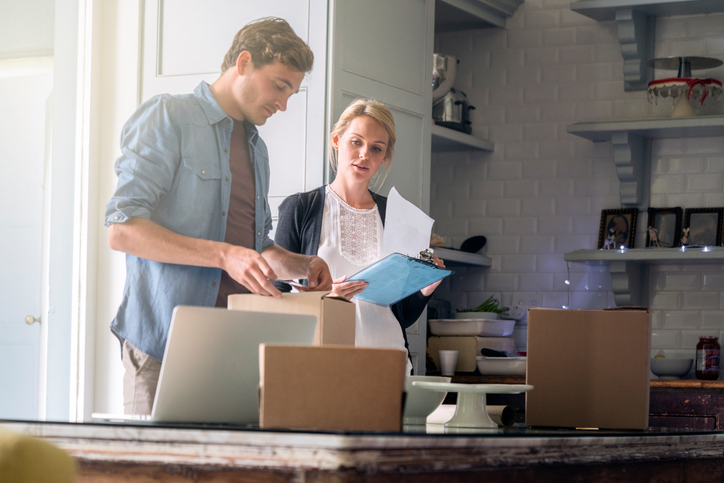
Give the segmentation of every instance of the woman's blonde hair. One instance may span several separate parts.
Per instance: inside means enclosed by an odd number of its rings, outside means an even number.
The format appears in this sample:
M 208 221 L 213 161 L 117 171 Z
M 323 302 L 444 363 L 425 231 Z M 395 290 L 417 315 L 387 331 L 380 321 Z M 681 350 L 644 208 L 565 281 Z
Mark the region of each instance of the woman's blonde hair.
M 339 139 L 345 133 L 354 119 L 361 116 L 367 116 L 378 122 L 386 131 L 388 135 L 387 151 L 385 157 L 385 167 L 376 173 L 371 183 L 375 188 L 379 188 L 384 182 L 391 167 L 396 139 L 394 118 L 389 109 L 382 103 L 373 99 L 357 99 L 350 104 L 344 111 L 334 126 L 330 134 L 330 162 L 333 169 L 336 172 L 338 164 L 338 150 L 334 147 L 332 139 L 336 134 Z
M 250 52 L 254 68 L 260 68 L 273 62 L 278 61 L 290 68 L 303 72 L 308 72 L 312 70 L 314 56 L 310 48 L 302 39 L 297 36 L 289 24 L 283 19 L 275 17 L 266 17 L 251 22 L 244 26 L 235 36 L 231 46 L 225 57 L 221 67 L 221 73 L 225 72 L 236 64 L 239 54 L 243 51 Z

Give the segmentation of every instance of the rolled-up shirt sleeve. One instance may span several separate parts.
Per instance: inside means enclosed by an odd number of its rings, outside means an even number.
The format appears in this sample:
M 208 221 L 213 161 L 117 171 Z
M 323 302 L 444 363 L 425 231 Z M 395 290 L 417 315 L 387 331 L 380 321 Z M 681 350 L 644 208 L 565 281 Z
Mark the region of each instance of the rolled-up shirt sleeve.
M 115 171 L 118 177 L 117 187 L 112 197 L 106 206 L 104 224 L 107 227 L 115 223 L 122 223 L 133 217 L 150 219 L 156 207 L 171 187 L 181 159 L 179 135 L 174 125 L 165 96 L 157 96 L 144 103 L 131 117 L 124 126 L 121 135 L 121 154 L 115 163 Z

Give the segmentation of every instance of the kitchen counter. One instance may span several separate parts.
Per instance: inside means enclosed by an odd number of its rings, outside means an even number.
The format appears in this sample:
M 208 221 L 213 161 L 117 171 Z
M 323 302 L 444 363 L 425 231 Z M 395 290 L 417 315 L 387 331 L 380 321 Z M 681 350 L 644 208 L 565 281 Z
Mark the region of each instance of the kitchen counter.
M 136 480 L 186 482 L 219 479 L 226 481 L 392 481 L 415 474 L 415 481 L 429 481 L 479 479 L 484 474 L 487 481 L 517 481 L 535 476 L 535 481 L 609 481 L 613 479 L 631 481 L 673 480 L 694 471 L 701 481 L 722 481 L 724 477 L 724 432 L 652 430 L 644 431 L 600 431 L 540 430 L 521 427 L 465 433 L 445 433 L 443 426 L 407 427 L 403 433 L 386 434 L 273 431 L 218 425 L 175 425 L 155 426 L 148 423 L 66 423 L 6 421 L 0 423 L 9 429 L 43 438 L 66 450 L 78 460 L 78 481 L 98 479 L 107 482 Z

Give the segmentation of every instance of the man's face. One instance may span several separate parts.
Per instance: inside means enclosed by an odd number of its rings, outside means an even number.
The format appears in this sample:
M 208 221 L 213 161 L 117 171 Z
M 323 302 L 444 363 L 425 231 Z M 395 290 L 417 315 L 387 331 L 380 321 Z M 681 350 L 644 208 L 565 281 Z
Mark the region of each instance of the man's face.
M 278 111 L 285 111 L 289 97 L 298 92 L 302 81 L 304 77 L 304 73 L 290 68 L 276 61 L 257 69 L 250 60 L 245 65 L 239 79 L 238 90 L 238 107 L 243 118 L 255 125 L 260 126 L 265 124 L 268 118 Z

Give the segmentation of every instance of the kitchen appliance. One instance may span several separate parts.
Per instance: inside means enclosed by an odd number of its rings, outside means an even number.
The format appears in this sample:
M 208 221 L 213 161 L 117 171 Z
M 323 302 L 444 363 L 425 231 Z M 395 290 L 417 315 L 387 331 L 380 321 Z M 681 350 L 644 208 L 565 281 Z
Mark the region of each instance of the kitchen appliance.
M 463 91 L 450 88 L 449 92 L 433 103 L 433 118 L 436 124 L 465 133 L 470 134 L 472 130 L 469 115 L 469 111 L 476 109 L 468 101 L 467 97 Z
M 456 73 L 456 66 L 459 61 L 455 57 L 448 55 L 435 53 L 433 65 L 433 91 L 432 98 L 434 103 L 443 97 L 452 88 Z

